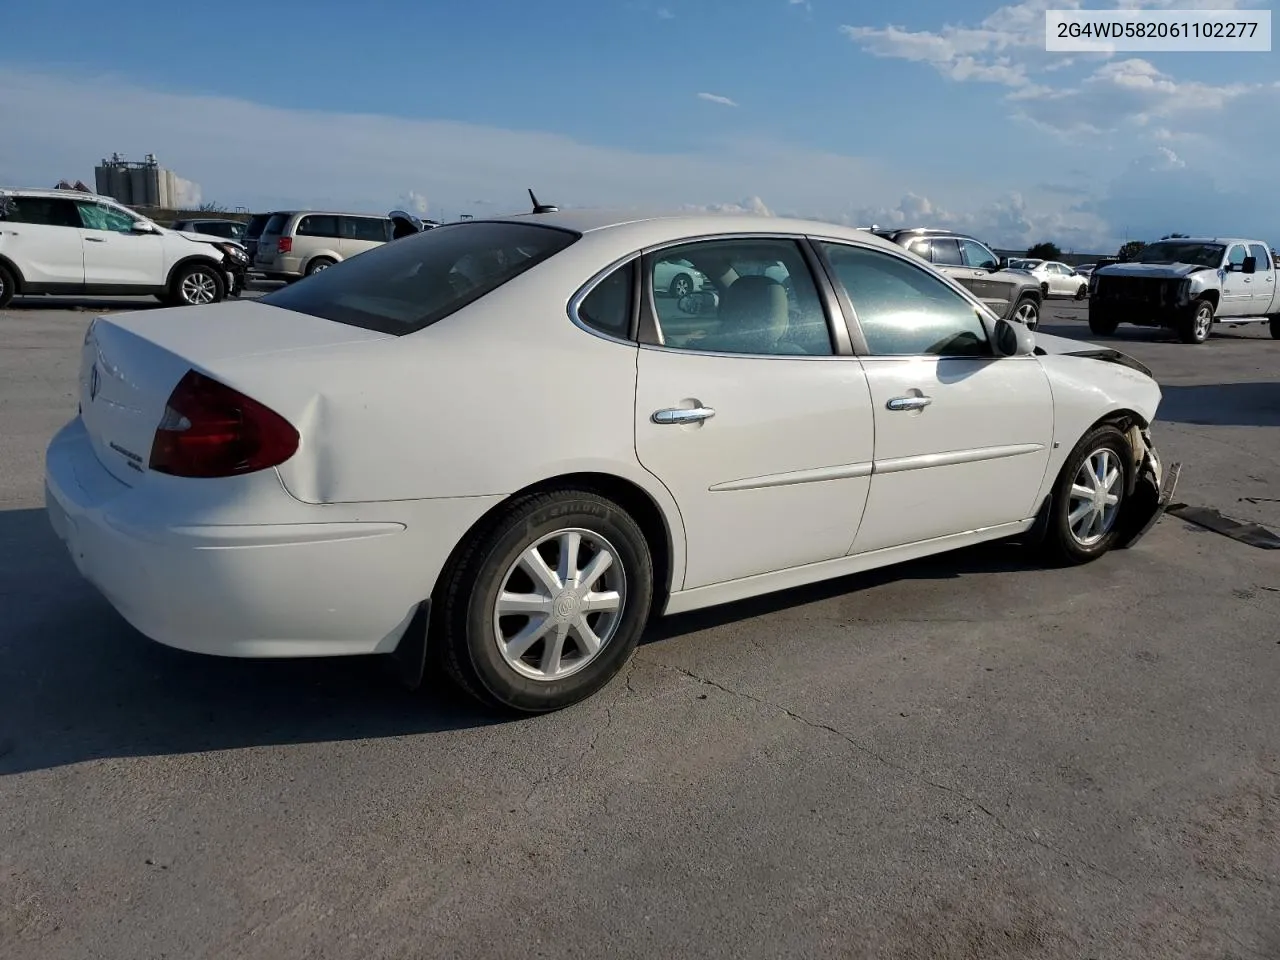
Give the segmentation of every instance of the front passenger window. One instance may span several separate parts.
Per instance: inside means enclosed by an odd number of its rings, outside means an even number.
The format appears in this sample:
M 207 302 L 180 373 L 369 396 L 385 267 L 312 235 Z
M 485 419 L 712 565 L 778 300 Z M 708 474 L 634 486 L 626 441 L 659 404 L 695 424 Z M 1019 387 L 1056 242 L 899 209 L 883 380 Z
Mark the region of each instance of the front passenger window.
M 126 233 L 130 232 L 135 221 L 127 215 L 104 205 L 90 202 L 76 202 L 84 228 L 86 229 Z
M 918 267 L 895 255 L 850 245 L 821 242 L 838 281 L 845 289 L 871 353 L 876 356 L 991 356 L 988 340 L 975 306 L 926 269 Z
M 977 269 L 991 269 L 998 266 L 998 260 L 984 245 L 972 240 L 965 239 L 960 241 L 964 257 L 968 266 Z

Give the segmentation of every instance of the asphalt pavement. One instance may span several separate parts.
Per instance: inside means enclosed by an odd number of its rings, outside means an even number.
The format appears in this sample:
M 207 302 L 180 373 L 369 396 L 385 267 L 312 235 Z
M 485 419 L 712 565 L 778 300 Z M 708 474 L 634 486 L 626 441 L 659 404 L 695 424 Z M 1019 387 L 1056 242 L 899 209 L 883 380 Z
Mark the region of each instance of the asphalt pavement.
M 249 662 L 185 655 L 142 639 L 78 576 L 42 513 L 42 449 L 75 408 L 74 379 L 83 328 L 101 305 L 42 301 L 0 310 L 0 958 L 75 958 L 686 957 L 1053 958 L 1273 958 L 1280 954 L 1280 555 L 1166 516 L 1140 545 L 1077 570 L 1040 570 L 1016 547 L 990 546 L 660 622 L 619 680 L 589 702 L 550 716 L 497 723 L 445 689 L 410 696 L 371 661 Z M 1155 437 L 1165 457 L 1185 463 L 1177 500 L 1280 528 L 1280 346 L 1263 328 L 1223 328 L 1201 347 L 1133 328 L 1106 339 L 1152 366 L 1166 393 Z M 1087 338 L 1080 304 L 1053 303 L 1045 332 Z

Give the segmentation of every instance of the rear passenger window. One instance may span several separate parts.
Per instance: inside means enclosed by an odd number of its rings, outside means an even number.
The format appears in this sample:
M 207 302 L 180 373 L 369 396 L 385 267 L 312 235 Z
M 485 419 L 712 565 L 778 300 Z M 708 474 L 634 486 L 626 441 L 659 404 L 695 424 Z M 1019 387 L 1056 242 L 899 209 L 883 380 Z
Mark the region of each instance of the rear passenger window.
M 629 339 L 632 313 L 634 274 L 638 262 L 634 260 L 616 270 L 596 285 L 577 307 L 577 316 L 585 325 L 607 335 L 622 339 Z
M 310 236 L 332 238 L 336 238 L 340 236 L 337 217 L 329 215 L 309 215 L 301 218 L 295 232 L 297 236 Z
M 963 265 L 959 242 L 955 239 L 940 239 L 931 240 L 932 256 L 932 262 L 941 265 Z
M 343 238 L 371 242 L 386 242 L 389 235 L 389 221 L 379 218 L 343 217 Z
M 1256 261 L 1255 269 L 1258 271 L 1264 271 L 1271 268 L 1270 258 L 1267 249 L 1261 245 L 1253 244 L 1249 248 L 1249 255 L 1254 257 Z
M 72 201 L 58 198 L 28 197 L 5 197 L 4 211 L 0 218 L 8 222 L 80 228 L 81 224 L 80 218 Z

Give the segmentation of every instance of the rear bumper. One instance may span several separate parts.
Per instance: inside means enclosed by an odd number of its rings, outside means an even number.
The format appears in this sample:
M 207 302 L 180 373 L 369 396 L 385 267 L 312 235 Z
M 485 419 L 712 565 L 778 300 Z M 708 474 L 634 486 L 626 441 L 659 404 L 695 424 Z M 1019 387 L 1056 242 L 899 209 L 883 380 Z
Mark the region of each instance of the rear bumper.
M 129 623 L 153 641 L 192 652 L 237 657 L 309 657 L 393 652 L 418 606 L 430 593 L 444 559 L 457 541 L 451 528 L 469 521 L 449 515 L 449 503 L 435 502 L 445 521 L 438 537 L 424 529 L 422 513 L 389 519 L 380 508 L 375 519 L 330 521 L 334 508 L 301 505 L 280 488 L 281 513 L 288 523 L 206 522 L 208 510 L 174 510 L 172 498 L 120 483 L 98 462 L 84 428 L 78 418 L 57 434 L 46 453 L 46 508 L 51 523 L 79 570 Z

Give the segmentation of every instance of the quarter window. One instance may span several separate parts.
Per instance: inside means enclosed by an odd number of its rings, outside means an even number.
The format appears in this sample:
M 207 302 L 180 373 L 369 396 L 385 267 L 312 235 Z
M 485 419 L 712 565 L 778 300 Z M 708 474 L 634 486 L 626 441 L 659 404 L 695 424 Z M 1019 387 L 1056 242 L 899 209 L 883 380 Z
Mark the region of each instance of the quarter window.
M 948 238 L 937 238 L 932 240 L 932 260 L 935 264 L 946 265 L 964 265 L 959 243 L 956 239 Z
M 976 307 L 931 273 L 897 256 L 849 245 L 822 243 L 838 281 L 843 286 L 856 313 L 858 322 L 873 356 L 990 356 L 987 337 Z
M 911 252 L 919 256 L 927 261 L 930 260 L 930 241 L 927 239 L 918 239 L 912 241 L 907 245 L 907 249 Z
M 631 324 L 633 280 L 637 262 L 633 261 L 615 270 L 596 285 L 579 304 L 577 314 L 582 323 L 602 333 L 621 339 L 629 338 Z
M 762 238 L 697 242 L 663 250 L 649 261 L 652 302 L 664 346 L 712 352 L 780 356 L 832 355 L 834 351 L 825 314 L 815 282 L 796 240 Z
M 969 239 L 961 239 L 960 243 L 965 261 L 967 265 L 976 269 L 988 269 L 998 265 L 998 260 L 990 250 L 980 243 Z
M 331 238 L 336 238 L 340 237 L 337 217 L 329 215 L 311 215 L 301 218 L 294 233 L 298 236 L 309 236 Z

